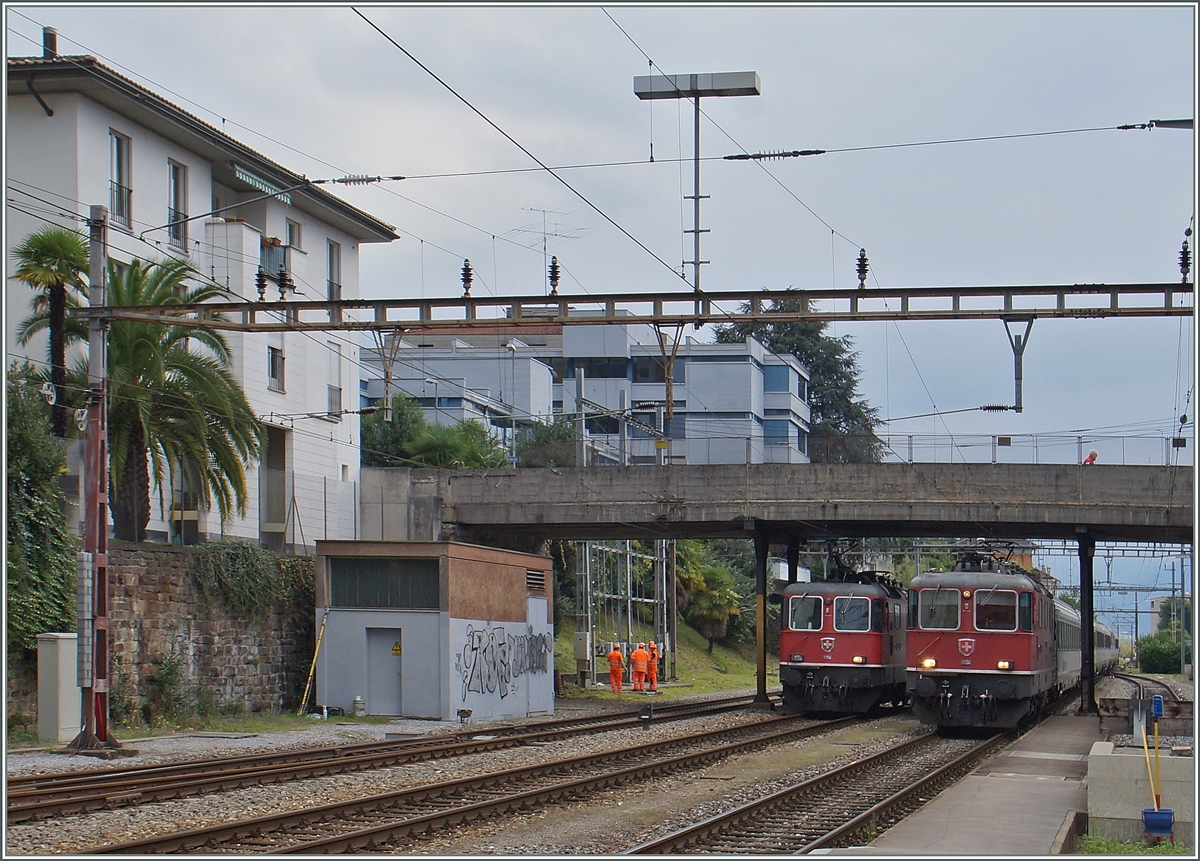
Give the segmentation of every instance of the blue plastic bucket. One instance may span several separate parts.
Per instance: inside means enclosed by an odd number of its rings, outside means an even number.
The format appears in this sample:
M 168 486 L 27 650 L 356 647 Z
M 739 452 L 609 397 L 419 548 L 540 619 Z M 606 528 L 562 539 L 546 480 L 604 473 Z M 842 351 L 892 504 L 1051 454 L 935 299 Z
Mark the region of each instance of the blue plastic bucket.
M 1157 810 L 1153 808 L 1143 808 L 1143 814 L 1144 830 L 1147 835 L 1170 835 L 1173 830 L 1173 810 L 1168 808 L 1161 808 Z

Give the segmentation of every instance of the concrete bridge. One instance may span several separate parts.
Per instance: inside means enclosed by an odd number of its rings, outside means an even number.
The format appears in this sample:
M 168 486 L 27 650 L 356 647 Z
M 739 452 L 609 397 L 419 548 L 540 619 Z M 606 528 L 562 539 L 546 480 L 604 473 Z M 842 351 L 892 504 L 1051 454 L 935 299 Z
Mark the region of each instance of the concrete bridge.
M 840 537 L 898 537 L 1022 539 L 1048 538 L 1077 540 L 1079 549 L 1082 628 L 1082 712 L 1097 713 L 1094 691 L 1093 560 L 1097 540 L 1191 544 L 1194 531 L 1192 467 L 891 463 L 699 465 L 451 471 L 398 469 L 362 469 L 361 535 L 364 539 L 454 540 L 535 552 L 545 539 L 742 537 L 754 539 L 756 566 L 757 701 L 766 705 L 767 646 L 765 632 L 768 551 L 771 543 L 788 545 L 789 579 L 794 579 L 800 543 Z
M 746 537 L 765 534 L 771 542 L 788 543 L 843 537 L 969 537 L 1007 539 L 1057 538 L 1190 544 L 1193 536 L 1193 470 L 1187 467 L 1064 464 L 791 464 L 697 465 L 456 471 L 395 469 L 362 469 L 361 536 L 366 539 L 427 540 L 450 539 L 530 551 L 546 539 Z

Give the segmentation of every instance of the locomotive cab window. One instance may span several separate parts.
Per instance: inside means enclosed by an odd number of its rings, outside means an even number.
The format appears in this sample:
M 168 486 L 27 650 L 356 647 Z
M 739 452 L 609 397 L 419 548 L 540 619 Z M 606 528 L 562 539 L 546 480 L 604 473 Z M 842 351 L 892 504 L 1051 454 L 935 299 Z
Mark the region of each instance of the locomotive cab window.
M 1033 619 L 1034 619 L 1033 606 L 1033 594 L 1026 592 L 1019 594 L 1019 605 L 1018 618 L 1020 630 L 1030 632 L 1034 630 Z
M 992 589 L 977 592 L 975 603 L 975 626 L 977 630 L 1017 631 L 1017 593 L 1013 591 Z
M 918 603 L 918 622 L 920 629 L 957 630 L 959 625 L 960 594 L 957 589 L 922 589 L 917 593 Z
M 822 599 L 818 596 L 804 595 L 792 598 L 790 605 L 790 615 L 789 628 L 793 630 L 820 630 L 822 626 Z
M 869 631 L 870 609 L 869 599 L 862 597 L 836 597 L 834 603 L 834 629 L 838 631 Z
M 871 600 L 872 609 L 871 614 L 871 630 L 881 633 L 884 629 L 884 625 L 886 618 L 886 614 L 883 599 L 879 598 L 875 598 Z

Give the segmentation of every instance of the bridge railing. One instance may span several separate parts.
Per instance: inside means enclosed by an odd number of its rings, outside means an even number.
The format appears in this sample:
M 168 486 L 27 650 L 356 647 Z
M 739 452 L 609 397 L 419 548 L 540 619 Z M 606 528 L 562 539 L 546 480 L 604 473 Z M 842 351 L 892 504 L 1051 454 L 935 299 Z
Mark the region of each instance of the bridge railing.
M 1189 426 L 1187 436 L 1139 435 L 1018 434 L 1008 435 L 965 434 L 881 434 L 875 437 L 809 438 L 808 455 L 814 461 L 835 462 L 862 461 L 873 442 L 885 462 L 1036 464 L 1082 464 L 1091 450 L 1097 450 L 1097 463 L 1112 465 L 1192 465 L 1194 440 Z M 763 438 L 723 437 L 667 440 L 666 462 L 696 464 L 802 462 L 803 458 L 795 447 L 764 444 Z M 621 464 L 619 449 L 593 437 L 587 441 L 589 465 L 610 466 Z M 631 462 L 645 462 L 644 456 Z

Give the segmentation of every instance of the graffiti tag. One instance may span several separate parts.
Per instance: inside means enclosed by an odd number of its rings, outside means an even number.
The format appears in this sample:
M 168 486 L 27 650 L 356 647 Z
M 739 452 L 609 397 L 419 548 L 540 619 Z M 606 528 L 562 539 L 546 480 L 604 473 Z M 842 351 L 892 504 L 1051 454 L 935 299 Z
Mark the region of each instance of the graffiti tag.
M 464 701 L 468 692 L 483 694 L 498 694 L 502 699 L 516 690 L 519 677 L 526 674 L 548 672 L 553 651 L 553 641 L 550 634 L 527 633 L 509 636 L 503 627 L 478 627 L 467 625 L 466 640 L 458 668 L 461 673 L 463 682 L 462 696 Z

